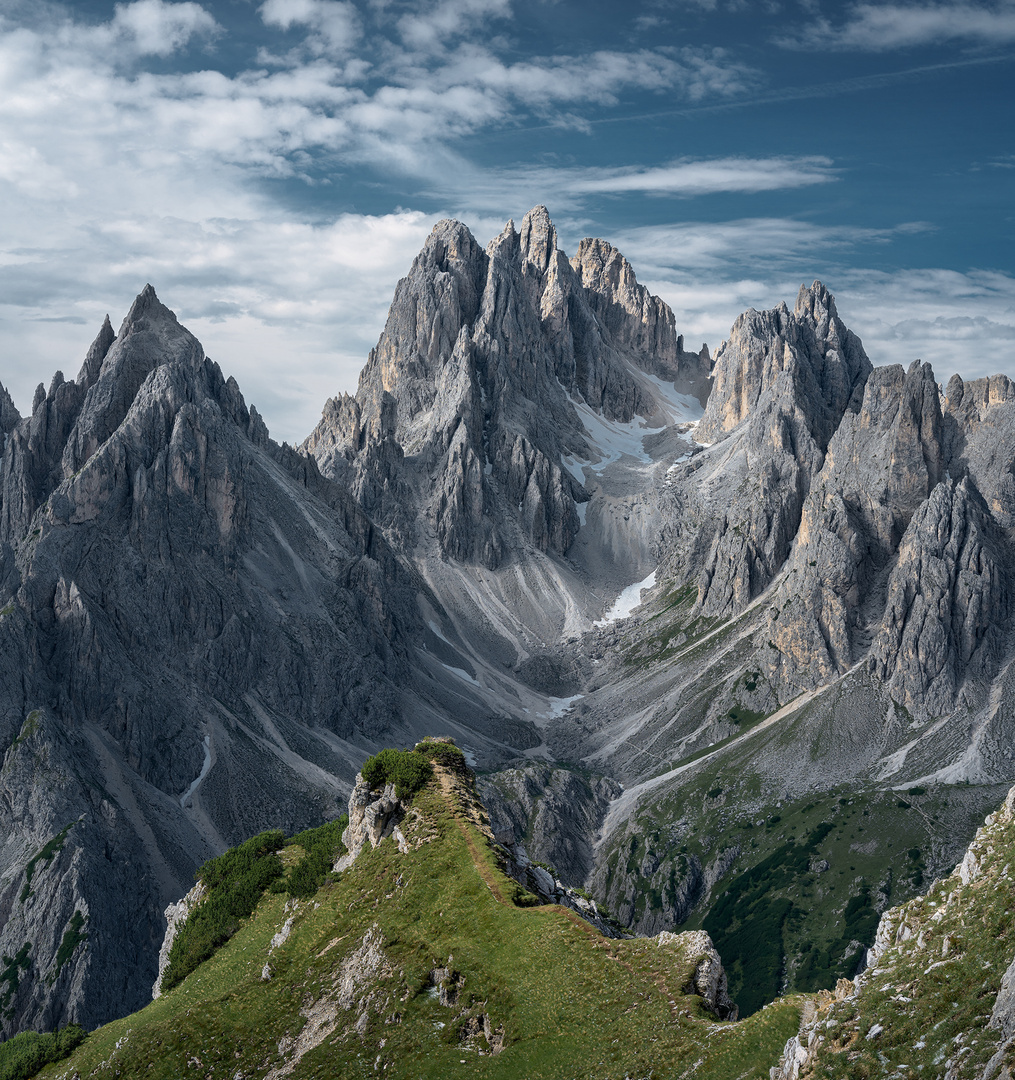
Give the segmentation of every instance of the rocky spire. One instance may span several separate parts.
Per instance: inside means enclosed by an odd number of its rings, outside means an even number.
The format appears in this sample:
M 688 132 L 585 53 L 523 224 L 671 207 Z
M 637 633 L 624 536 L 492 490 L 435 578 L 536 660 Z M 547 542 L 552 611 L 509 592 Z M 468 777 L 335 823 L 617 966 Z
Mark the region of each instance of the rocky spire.
M 761 406 L 764 395 L 777 393 L 789 396 L 800 409 L 817 444 L 822 453 L 858 388 L 862 386 L 872 368 L 858 338 L 843 325 L 836 312 L 833 297 L 819 280 L 808 289 L 802 285 L 792 314 L 784 303 L 763 314 L 752 309 L 737 318 L 729 338 L 716 353 L 713 372 L 713 388 L 697 437 L 711 443 L 730 433 Z
M 75 473 L 123 421 L 141 386 L 155 368 L 165 365 L 183 364 L 193 369 L 205 361 L 204 352 L 196 338 L 180 325 L 174 313 L 160 302 L 153 287 L 149 283 L 136 297 L 116 336 L 96 364 L 96 358 L 108 336 L 105 325 L 91 349 L 78 383 L 86 392 L 79 416 L 69 437 L 63 456 L 63 470 L 66 476 Z
M 0 435 L 5 436 L 9 434 L 21 418 L 12 398 L 4 386 L 0 383 Z
M 108 313 L 97 335 L 88 351 L 82 367 L 76 380 L 87 390 L 98 378 L 102 363 L 116 337 L 112 327 Z

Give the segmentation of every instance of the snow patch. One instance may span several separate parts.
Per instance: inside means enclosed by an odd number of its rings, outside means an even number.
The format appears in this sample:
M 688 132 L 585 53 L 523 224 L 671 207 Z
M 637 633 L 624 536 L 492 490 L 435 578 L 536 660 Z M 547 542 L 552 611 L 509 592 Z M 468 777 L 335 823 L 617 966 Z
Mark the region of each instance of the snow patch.
M 481 689 L 483 688 L 482 684 L 477 681 L 473 676 L 469 674 L 466 670 L 443 663 L 441 666 L 459 678 Z
M 204 757 L 201 769 L 198 775 L 192 782 L 187 790 L 180 798 L 181 807 L 186 808 L 192 800 L 193 796 L 210 771 L 212 762 L 210 735 L 205 734 L 203 742 Z
M 645 579 L 628 586 L 622 592 L 602 620 L 595 621 L 593 625 L 600 628 L 618 620 L 627 618 L 641 603 L 641 591 L 654 587 L 656 579 L 656 573 L 654 569 Z
M 562 456 L 560 461 L 563 466 L 578 482 L 584 486 L 585 482 L 584 470 L 590 467 L 590 462 L 578 458 L 572 455 Z
M 668 414 L 670 424 L 693 422 L 700 420 L 704 413 L 704 408 L 695 397 L 677 392 L 673 383 L 669 383 L 644 371 L 641 376 L 650 382 L 661 409 L 664 413 Z
M 428 620 L 428 626 L 439 639 L 450 646 L 454 647 L 442 632 L 437 624 L 433 620 Z
M 550 711 L 539 714 L 542 719 L 553 719 L 561 717 L 573 706 L 573 704 L 584 697 L 581 693 L 567 698 L 562 698 L 551 696 L 548 699 L 550 706 Z
M 586 524 L 586 517 L 588 505 L 587 501 L 582 503 L 576 503 L 576 509 L 580 523 L 580 527 L 584 527 Z
M 597 475 L 624 456 L 628 456 L 649 465 L 653 459 L 645 452 L 643 444 L 646 437 L 665 430 L 665 426 L 651 428 L 643 417 L 636 416 L 629 424 L 607 420 L 584 403 L 570 398 L 572 404 L 578 413 L 591 439 L 601 456 L 599 461 L 588 466 Z

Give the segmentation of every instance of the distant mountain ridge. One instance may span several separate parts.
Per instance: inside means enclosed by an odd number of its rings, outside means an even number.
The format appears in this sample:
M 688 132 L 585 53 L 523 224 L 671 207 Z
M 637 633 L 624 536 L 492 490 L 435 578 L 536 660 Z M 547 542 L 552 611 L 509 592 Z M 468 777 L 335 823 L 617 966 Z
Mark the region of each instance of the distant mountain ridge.
M 0 387 L 0 738 L 5 751 L 0 777 L 0 949 L 13 965 L 0 993 L 3 1032 L 73 1020 L 91 1025 L 138 1006 L 153 981 L 165 906 L 187 892 L 194 867 L 208 855 L 264 827 L 302 828 L 339 813 L 361 760 L 380 746 L 448 731 L 480 768 L 495 831 L 584 885 L 629 927 L 651 933 L 704 919 L 721 893 L 787 843 L 790 823 L 829 824 L 805 876 L 815 898 L 815 933 L 784 920 L 772 933 L 791 986 L 851 898 L 880 885 L 901 899 L 920 888 L 903 846 L 858 832 L 842 785 L 918 849 L 928 878 L 955 863 L 977 819 L 1015 778 L 1010 579 L 1015 565 L 1015 388 L 1005 375 L 939 388 L 928 365 L 874 368 L 820 281 L 801 289 L 795 307 L 744 313 L 714 356 L 686 351 L 673 314 L 608 242 L 588 239 L 567 258 L 544 206 L 482 248 L 460 222 L 440 222 L 396 291 L 386 326 L 353 395 L 334 397 L 300 449 L 273 443 L 261 418 L 148 285 L 116 333 L 107 319 L 73 383 L 58 373 L 23 419 Z M 626 620 L 604 617 L 631 583 L 645 583 L 644 603 Z M 81 936 L 68 959 L 56 960 L 70 926 Z

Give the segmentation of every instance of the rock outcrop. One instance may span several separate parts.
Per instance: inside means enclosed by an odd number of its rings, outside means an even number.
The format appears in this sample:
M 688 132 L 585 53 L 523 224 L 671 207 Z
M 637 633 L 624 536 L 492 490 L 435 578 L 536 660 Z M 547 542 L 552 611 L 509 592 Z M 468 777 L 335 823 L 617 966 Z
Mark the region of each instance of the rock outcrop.
M 955 707 L 959 690 L 966 678 L 991 680 L 997 673 L 1004 652 L 1005 628 L 1011 615 L 1011 599 L 1000 531 L 970 479 L 942 481 L 914 516 L 899 547 L 897 563 L 889 578 L 887 602 L 879 633 L 871 649 L 870 669 L 915 715 L 942 715 Z
M 165 909 L 166 931 L 158 956 L 158 973 L 152 989 L 153 1001 L 162 995 L 162 980 L 169 963 L 170 951 L 178 933 L 190 915 L 204 898 L 207 892 L 203 882 L 199 881 L 179 902 L 169 904 Z
M 396 794 L 394 783 L 387 783 L 380 792 L 374 791 L 361 774 L 357 774 L 356 781 L 348 805 L 349 823 L 342 837 L 347 852 L 337 860 L 334 869 L 340 872 L 352 864 L 367 844 L 375 848 L 382 840 L 395 833 L 400 848 L 405 846 L 405 841 L 397 827 L 405 815 L 406 807 Z
M 701 997 L 707 1008 L 721 1020 L 737 1020 L 738 1008 L 728 994 L 726 974 L 721 959 L 706 931 L 692 931 L 676 934 L 663 931 L 657 935 L 656 940 L 659 946 L 665 948 L 677 947 L 694 963 L 693 973 L 687 986 L 683 988 L 685 992 L 692 992 Z

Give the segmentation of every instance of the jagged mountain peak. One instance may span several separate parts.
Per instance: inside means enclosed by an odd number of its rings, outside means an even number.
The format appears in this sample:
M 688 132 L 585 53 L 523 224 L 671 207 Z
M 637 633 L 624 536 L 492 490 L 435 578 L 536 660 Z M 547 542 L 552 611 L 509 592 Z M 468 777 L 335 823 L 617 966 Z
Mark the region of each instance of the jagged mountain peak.
M 77 382 L 86 388 L 90 387 L 98 377 L 102 363 L 111 346 L 116 338 L 108 312 L 96 337 L 89 348 L 82 366 L 77 378 Z
M 0 382 L 0 435 L 6 436 L 10 433 L 21 418 L 13 400 L 4 386 Z
M 551 260 L 558 249 L 557 234 L 546 207 L 540 204 L 530 210 L 523 218 L 520 231 L 522 253 L 525 261 L 533 265 L 539 273 L 545 273 L 549 267 Z
M 417 257 L 417 261 L 422 260 L 423 265 L 434 264 L 442 269 L 473 263 L 478 259 L 482 260 L 483 250 L 467 226 L 458 220 L 448 218 L 437 222 L 428 236 L 420 253 Z
M 713 374 L 713 388 L 697 436 L 701 441 L 714 442 L 731 433 L 750 417 L 764 413 L 764 400 L 776 394 L 787 398 L 786 407 L 800 410 L 822 452 L 848 406 L 873 369 L 860 340 L 839 320 L 832 295 L 818 280 L 808 289 L 802 286 L 792 313 L 784 303 L 764 313 L 751 309 L 737 318 L 727 341 L 716 352 Z
M 418 468 L 426 473 L 408 486 L 430 506 L 424 516 L 436 532 L 444 556 L 497 565 L 520 525 L 537 550 L 565 554 L 581 527 L 578 506 L 587 497 L 579 480 L 563 466 L 562 457 L 596 460 L 579 407 L 624 426 L 649 417 L 656 429 L 674 416 L 673 390 L 707 396 L 709 354 L 684 353 L 671 310 L 638 283 L 628 262 L 609 243 L 588 241 L 574 263 L 559 249 L 556 231 L 544 205 L 527 212 L 517 233 L 511 220 L 483 252 L 464 224 L 440 221 L 396 290 L 384 330 L 363 371 L 355 399 L 331 401 L 320 424 L 304 445 L 328 476 L 344 476 L 385 530 L 413 546 L 426 542 L 426 530 L 407 526 L 406 492 L 396 496 L 394 470 Z M 393 423 L 376 439 L 383 394 L 391 395 Z
M 817 324 L 829 319 L 837 318 L 837 312 L 833 295 L 820 280 L 815 280 L 809 288 L 805 285 L 801 284 L 794 306 L 794 314 L 799 317 L 810 316 Z

